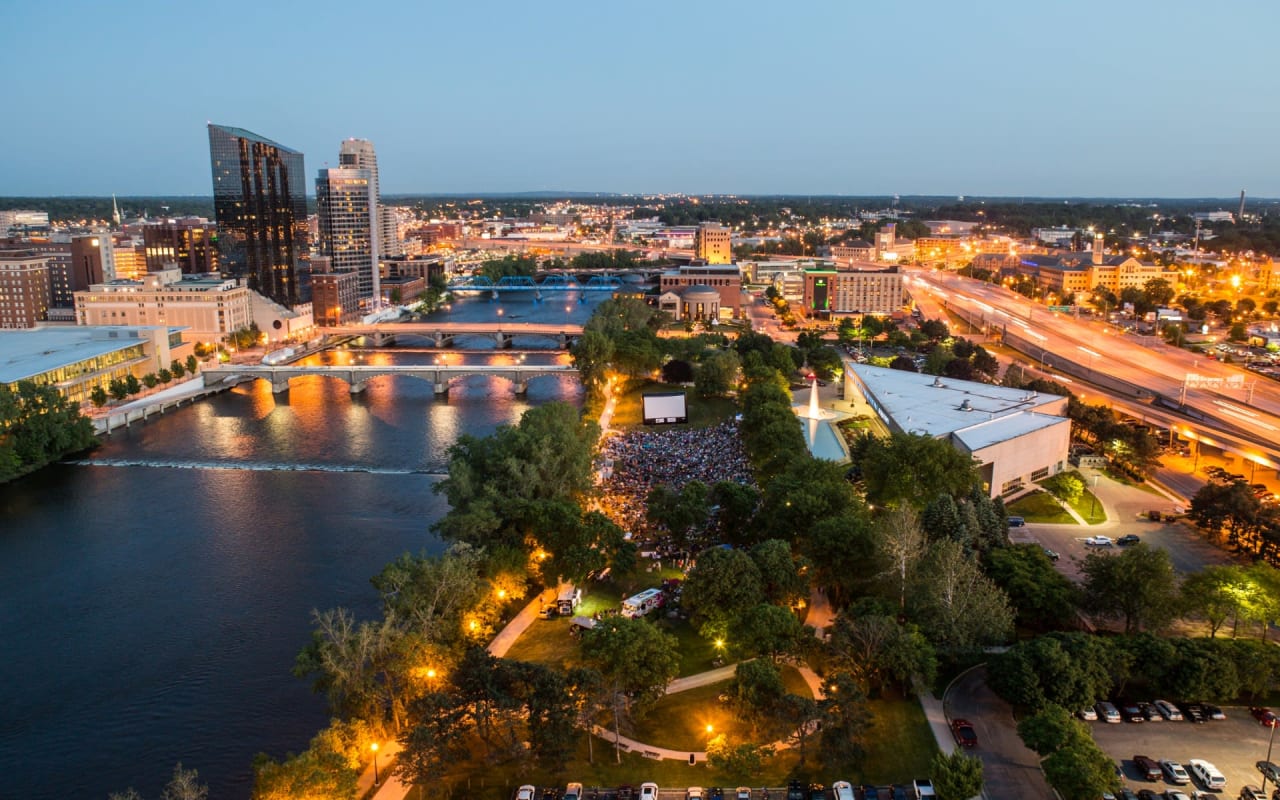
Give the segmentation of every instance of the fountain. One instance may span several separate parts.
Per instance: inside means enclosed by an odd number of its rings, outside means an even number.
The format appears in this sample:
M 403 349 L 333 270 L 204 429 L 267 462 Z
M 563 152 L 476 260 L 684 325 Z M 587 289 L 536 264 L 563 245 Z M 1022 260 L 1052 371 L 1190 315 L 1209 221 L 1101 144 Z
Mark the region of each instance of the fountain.
M 819 408 L 818 385 L 817 375 L 811 373 L 806 378 L 810 383 L 810 394 L 807 408 L 800 406 L 793 407 L 798 416 L 804 419 L 817 420 L 827 420 L 843 416 L 837 412 L 824 410 Z
M 793 410 L 799 419 L 809 421 L 802 428 L 810 453 L 816 457 L 844 463 L 850 459 L 841 435 L 835 427 L 834 422 L 849 415 L 832 410 L 821 409 L 819 403 L 817 375 L 811 374 L 806 377 L 810 384 L 810 394 L 808 404 L 793 406 Z

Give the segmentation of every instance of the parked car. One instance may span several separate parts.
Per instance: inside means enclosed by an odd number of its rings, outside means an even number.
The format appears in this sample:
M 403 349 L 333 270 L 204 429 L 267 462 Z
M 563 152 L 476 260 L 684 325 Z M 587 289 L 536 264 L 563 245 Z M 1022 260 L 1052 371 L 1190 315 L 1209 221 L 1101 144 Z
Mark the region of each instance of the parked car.
M 1138 796 L 1135 791 L 1126 786 L 1122 786 L 1118 795 L 1117 796 L 1117 800 L 1138 800 Z
M 1186 720 L 1197 724 L 1204 723 L 1207 717 L 1204 712 L 1203 706 L 1197 703 L 1189 703 L 1182 706 L 1183 715 Z
M 752 790 L 748 787 L 737 787 L 735 791 L 735 800 L 752 800 Z M 837 800 L 842 800 L 841 798 L 837 798 Z
M 916 779 L 913 784 L 915 791 L 915 797 L 919 800 L 927 800 L 930 798 L 936 798 L 936 793 L 930 779 Z
M 817 783 L 810 783 L 808 790 L 808 796 L 809 800 L 826 800 L 825 786 Z
M 834 796 L 834 800 L 855 800 L 855 796 L 852 784 L 846 781 L 837 781 L 832 784 L 832 788 Z
M 694 786 L 696 787 L 689 787 L 686 791 L 685 796 L 685 800 L 705 800 L 705 794 L 703 788 Z
M 1079 717 L 1085 721 L 1098 721 L 1098 715 L 1095 709 L 1091 707 L 1086 707 L 1077 712 Z
M 1025 519 L 1020 516 L 1009 516 L 1007 519 L 1008 527 L 1021 527 L 1025 526 Z
M 971 748 L 977 745 L 977 739 L 976 732 L 970 723 L 964 719 L 954 719 L 951 724 L 953 735 L 957 743 L 964 748 Z
M 797 780 L 793 780 L 788 784 L 787 796 L 787 800 L 805 800 L 803 784 Z
M 1165 719 L 1153 704 L 1139 701 L 1138 706 L 1145 719 L 1149 722 L 1161 722 Z
M 1141 776 L 1146 780 L 1150 782 L 1155 782 L 1159 781 L 1162 775 L 1162 770 L 1160 765 L 1156 760 L 1144 755 L 1135 755 L 1133 758 L 1134 765 Z
M 1165 791 L 1163 796 L 1165 800 L 1191 800 L 1191 798 L 1183 791 L 1176 789 L 1171 789 Z
M 1202 705 L 1208 718 L 1214 720 L 1225 720 L 1226 716 L 1223 710 L 1219 706 L 1207 703 Z
M 1190 777 L 1186 770 L 1179 762 L 1168 759 L 1163 759 L 1159 763 L 1168 781 L 1176 785 L 1185 785 L 1190 783 Z
M 1142 789 L 1137 792 L 1138 800 L 1161 800 L 1161 795 L 1157 794 L 1156 792 L 1149 789 Z
M 1239 800 L 1266 800 L 1266 794 L 1264 790 L 1257 786 L 1253 785 L 1247 785 L 1241 788 L 1239 796 Z
M 1139 536 L 1135 534 L 1129 534 L 1119 537 L 1116 541 L 1117 546 L 1129 546 L 1139 544 L 1141 540 Z
M 1113 704 L 1109 702 L 1103 701 L 1096 704 L 1096 711 L 1100 720 L 1109 723 L 1117 723 L 1121 722 L 1121 717 L 1119 712 Z
M 1111 547 L 1113 544 L 1113 540 L 1109 537 L 1100 535 L 1091 536 L 1085 537 L 1084 542 L 1085 546 L 1090 547 Z
M 1250 714 L 1261 724 L 1267 727 L 1276 727 L 1278 719 L 1276 714 L 1266 707 L 1250 707 Z
M 640 785 L 639 800 L 657 800 L 659 792 L 659 788 L 657 784 L 653 782 L 645 782 Z
M 1273 762 L 1263 760 L 1256 762 L 1256 767 L 1263 776 L 1270 782 L 1280 784 L 1280 766 Z
M 1170 721 L 1181 721 L 1183 718 L 1181 711 L 1170 702 L 1163 700 L 1155 700 L 1154 705 L 1165 718 Z
M 1137 703 L 1126 701 L 1122 701 L 1120 707 L 1120 712 L 1124 721 L 1132 723 L 1140 723 L 1145 722 L 1145 717 Z
M 519 787 L 515 796 L 515 800 L 533 800 L 537 789 L 532 785 L 523 785 Z
M 1188 763 L 1190 773 L 1208 790 L 1217 792 L 1226 789 L 1226 779 L 1213 763 L 1201 759 L 1191 759 Z
M 568 783 L 562 796 L 562 800 L 580 800 L 583 796 L 583 785 L 577 781 Z

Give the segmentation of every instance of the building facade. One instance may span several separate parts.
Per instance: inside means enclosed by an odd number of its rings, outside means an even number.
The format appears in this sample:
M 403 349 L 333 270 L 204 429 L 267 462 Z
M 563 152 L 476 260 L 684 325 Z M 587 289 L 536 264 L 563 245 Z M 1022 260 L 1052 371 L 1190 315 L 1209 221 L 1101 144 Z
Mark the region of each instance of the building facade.
M 0 251 L 0 329 L 27 329 L 47 320 L 51 296 L 48 259 L 28 250 Z
M 249 286 L 285 306 L 297 305 L 300 300 L 298 281 L 299 263 L 307 249 L 307 216 L 303 154 L 243 129 L 211 124 L 208 127 L 219 256 L 222 269 L 231 275 L 248 278 Z
M 320 253 L 331 260 L 332 272 L 356 272 L 359 298 L 369 304 L 379 299 L 378 208 L 373 174 L 369 169 L 350 167 L 321 169 L 316 182 L 317 211 Z
M 711 265 L 724 265 L 732 263 L 732 234 L 730 229 L 724 227 L 717 223 L 704 223 L 695 231 L 693 244 L 695 259 Z
M 170 264 L 176 264 L 184 274 L 196 275 L 218 272 L 217 239 L 214 227 L 207 219 L 195 217 L 148 222 L 142 229 L 146 267 L 147 271 L 160 271 Z
M 885 267 L 868 261 L 852 267 L 836 269 L 815 268 L 805 269 L 802 303 L 805 313 L 811 317 L 826 318 L 834 315 L 865 314 L 885 316 L 901 310 L 906 301 L 903 275 L 896 266 Z
M 317 326 L 331 327 L 358 320 L 360 316 L 359 302 L 358 275 L 353 272 L 325 272 L 312 274 L 312 304 L 314 321 Z
M 339 159 L 339 166 L 351 168 L 366 169 L 370 171 L 374 190 L 374 201 L 376 205 L 376 233 L 378 252 L 384 256 L 400 255 L 403 251 L 400 245 L 396 216 L 393 210 L 383 205 L 380 190 L 380 178 L 375 149 L 371 141 L 352 138 L 343 141 L 340 146 Z
M 75 292 L 76 323 L 83 326 L 123 325 L 132 326 L 164 325 L 184 327 L 183 336 L 190 341 L 217 342 L 232 332 L 248 327 L 253 320 L 249 289 L 234 278 L 215 276 L 185 276 L 173 266 L 167 270 L 145 273 L 141 280 L 120 280 L 94 285 L 87 291 Z
M 683 289 L 692 286 L 703 286 L 713 288 L 719 294 L 718 311 L 722 318 L 740 318 L 745 312 L 742 303 L 742 276 L 738 265 L 727 264 L 723 265 L 695 265 L 685 266 L 662 273 L 659 279 L 659 293 L 664 294 L 670 291 Z

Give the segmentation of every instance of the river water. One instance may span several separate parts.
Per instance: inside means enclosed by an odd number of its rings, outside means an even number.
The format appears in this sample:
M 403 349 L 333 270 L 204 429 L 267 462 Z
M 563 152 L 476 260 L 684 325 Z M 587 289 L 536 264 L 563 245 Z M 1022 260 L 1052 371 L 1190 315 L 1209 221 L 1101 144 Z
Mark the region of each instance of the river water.
M 274 396 L 265 382 L 250 383 L 115 435 L 85 461 L 52 467 L 0 489 L 0 798 L 101 798 L 130 786 L 156 798 L 176 762 L 198 769 L 215 799 L 249 797 L 253 755 L 301 750 L 328 719 L 324 700 L 290 672 L 294 657 L 308 639 L 310 610 L 344 605 L 367 617 L 377 610 L 368 579 L 402 551 L 438 551 L 441 545 L 428 528 L 448 509 L 433 489 L 445 469 L 448 448 L 462 432 L 483 436 L 541 402 L 582 399 L 575 378 L 554 376 L 531 380 L 526 398 L 515 398 L 507 381 L 480 377 L 454 383 L 446 400 L 433 395 L 431 384 L 411 378 L 379 377 L 354 397 L 341 382 L 317 376 L 293 380 L 289 392 Z M 500 307 L 506 320 L 582 322 L 594 304 L 476 299 L 454 303 L 446 316 L 459 322 L 492 320 Z M 317 356 L 321 360 L 431 362 L 436 354 L 411 347 L 397 353 L 353 351 Z M 484 360 L 454 353 L 450 359 Z

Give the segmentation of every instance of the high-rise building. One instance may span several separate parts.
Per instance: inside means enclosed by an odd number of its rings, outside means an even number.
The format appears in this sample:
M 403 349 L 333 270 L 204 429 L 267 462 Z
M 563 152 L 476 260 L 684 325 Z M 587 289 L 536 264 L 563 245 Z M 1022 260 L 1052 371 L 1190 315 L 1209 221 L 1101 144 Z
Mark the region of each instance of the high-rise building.
M 28 250 L 0 251 L 0 329 L 22 329 L 35 327 L 37 323 L 48 319 L 48 309 L 51 297 L 47 258 Z
M 215 212 L 219 232 L 218 243 L 222 269 L 229 274 L 248 277 L 250 287 L 286 306 L 299 304 L 298 265 L 307 248 L 307 218 L 303 154 L 243 129 L 209 124 L 209 133 Z
M 379 170 L 373 144 L 368 140 L 351 138 L 343 141 L 340 146 L 339 166 L 367 169 L 371 172 L 375 201 L 377 205 L 377 227 L 378 251 L 383 257 L 400 255 L 402 252 L 394 210 L 384 206 L 381 199 Z
M 163 270 L 166 264 L 177 264 L 184 274 L 204 274 L 218 271 L 218 261 L 216 251 L 217 238 L 212 226 L 207 219 L 196 217 L 179 218 L 147 223 L 142 229 L 145 248 L 146 270 L 152 272 Z
M 373 174 L 369 169 L 352 167 L 320 169 L 316 184 L 317 212 L 320 241 L 319 253 L 331 260 L 331 270 L 336 273 L 353 272 L 358 276 L 358 295 L 361 300 L 376 303 L 379 296 L 379 263 L 376 191 Z
M 704 223 L 695 231 L 694 242 L 695 258 L 707 264 L 732 264 L 732 253 L 731 230 L 723 227 L 717 223 Z
M 70 278 L 72 291 L 87 290 L 90 285 L 115 279 L 114 258 L 114 250 L 110 232 L 104 232 L 75 236 L 71 239 L 71 265 Z

